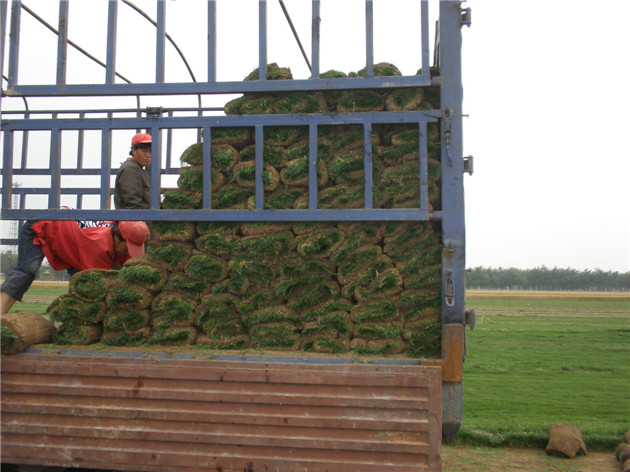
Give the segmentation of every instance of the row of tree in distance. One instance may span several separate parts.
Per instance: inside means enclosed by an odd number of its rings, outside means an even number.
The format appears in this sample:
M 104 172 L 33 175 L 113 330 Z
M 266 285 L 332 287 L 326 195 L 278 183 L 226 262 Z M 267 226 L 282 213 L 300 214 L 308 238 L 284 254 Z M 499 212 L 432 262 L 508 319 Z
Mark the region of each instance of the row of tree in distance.
M 531 269 L 505 268 L 495 268 L 477 267 L 466 270 L 466 289 L 507 290 L 596 291 L 630 291 L 630 272 L 621 273 L 612 271 L 594 270 L 579 270 L 568 268 L 548 268 L 544 266 Z

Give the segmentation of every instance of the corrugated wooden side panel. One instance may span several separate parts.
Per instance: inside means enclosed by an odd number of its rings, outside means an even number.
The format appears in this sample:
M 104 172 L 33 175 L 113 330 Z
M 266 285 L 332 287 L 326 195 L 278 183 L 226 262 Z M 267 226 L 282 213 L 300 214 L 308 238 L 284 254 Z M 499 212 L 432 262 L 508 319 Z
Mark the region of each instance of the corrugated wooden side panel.
M 325 364 L 126 358 L 22 353 L 2 358 L 2 463 L 142 471 L 190 471 L 195 470 L 232 471 L 440 471 L 441 417 L 441 371 L 440 367 L 351 364 Z

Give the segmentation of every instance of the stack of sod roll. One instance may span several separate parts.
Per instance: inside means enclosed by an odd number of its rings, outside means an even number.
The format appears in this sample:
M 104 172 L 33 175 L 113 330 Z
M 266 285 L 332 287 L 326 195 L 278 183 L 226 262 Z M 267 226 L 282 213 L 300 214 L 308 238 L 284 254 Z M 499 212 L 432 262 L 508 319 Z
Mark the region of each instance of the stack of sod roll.
M 101 327 L 103 343 L 116 346 L 191 344 L 216 349 L 297 350 L 315 352 L 423 356 L 437 356 L 441 349 L 441 229 L 436 222 L 400 221 L 392 222 L 198 222 L 150 222 L 155 239 L 149 243 L 147 254 L 130 260 L 114 276 L 108 271 L 83 271 L 73 278 L 70 294 L 53 302 L 50 311 L 63 326 L 57 342 L 78 343 L 89 338 L 86 327 Z M 440 153 L 438 125 L 428 125 L 428 182 L 419 182 L 419 128 L 417 124 L 377 125 L 372 126 L 373 208 L 419 208 L 420 184 L 428 186 L 430 210 L 440 210 Z M 226 104 L 226 114 L 318 113 L 421 110 L 439 107 L 439 90 L 431 89 L 368 90 L 247 94 Z M 318 209 L 364 208 L 364 136 L 363 125 L 318 126 L 317 195 Z M 264 127 L 263 176 L 265 209 L 308 209 L 309 140 L 307 126 Z M 211 128 L 211 197 L 213 209 L 255 209 L 255 144 L 253 128 Z M 203 143 L 193 144 L 182 153 L 178 188 L 166 191 L 162 205 L 169 210 L 202 208 Z M 105 288 L 102 296 L 87 297 L 78 295 L 79 278 L 85 286 L 94 278 Z M 268 79 L 291 80 L 290 70 L 271 64 L 268 68 Z M 376 75 L 398 75 L 397 69 L 388 63 L 375 66 Z M 70 313 L 82 303 L 81 317 L 62 318 L 59 312 L 64 304 Z M 343 77 L 347 75 L 333 70 L 322 77 Z M 257 69 L 245 80 L 256 80 Z

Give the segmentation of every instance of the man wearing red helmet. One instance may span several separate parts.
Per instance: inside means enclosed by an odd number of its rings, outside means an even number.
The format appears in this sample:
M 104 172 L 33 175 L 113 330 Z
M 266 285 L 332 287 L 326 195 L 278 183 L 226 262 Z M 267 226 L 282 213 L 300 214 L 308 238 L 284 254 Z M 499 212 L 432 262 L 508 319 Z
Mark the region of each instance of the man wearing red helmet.
M 17 266 L 10 271 L 0 289 L 0 313 L 7 313 L 16 301 L 20 301 L 32 283 L 45 257 L 53 269 L 58 270 L 73 268 L 77 270 L 94 269 L 110 269 L 125 262 L 130 258 L 144 253 L 144 245 L 150 231 L 144 222 L 134 221 L 121 221 L 110 226 L 80 228 L 76 221 L 46 221 L 27 221 L 21 229 L 18 241 L 18 257 Z
M 114 203 L 115 209 L 147 209 L 151 207 L 151 184 L 147 168 L 150 167 L 152 159 L 152 136 L 146 133 L 138 133 L 132 137 L 131 145 L 130 158 L 125 161 L 120 167 L 117 172 L 115 183 Z

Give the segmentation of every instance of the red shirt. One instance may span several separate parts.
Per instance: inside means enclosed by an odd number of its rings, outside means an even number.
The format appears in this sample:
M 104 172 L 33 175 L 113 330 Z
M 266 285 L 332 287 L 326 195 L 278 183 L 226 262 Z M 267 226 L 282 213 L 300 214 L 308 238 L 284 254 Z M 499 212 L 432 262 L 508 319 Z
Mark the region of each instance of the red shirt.
M 128 254 L 124 256 L 115 255 L 114 244 L 111 227 L 94 227 L 81 229 L 75 221 L 50 221 L 46 220 L 35 223 L 32 228 L 36 234 L 33 243 L 41 246 L 43 253 L 54 270 L 62 270 L 73 267 L 78 270 L 95 269 L 110 269 L 118 263 L 122 264 L 129 258 Z

